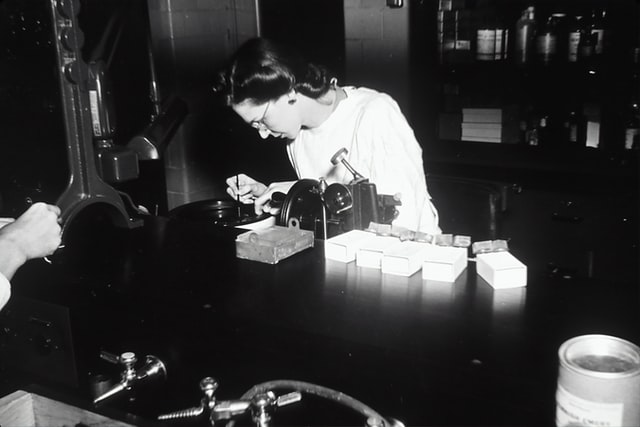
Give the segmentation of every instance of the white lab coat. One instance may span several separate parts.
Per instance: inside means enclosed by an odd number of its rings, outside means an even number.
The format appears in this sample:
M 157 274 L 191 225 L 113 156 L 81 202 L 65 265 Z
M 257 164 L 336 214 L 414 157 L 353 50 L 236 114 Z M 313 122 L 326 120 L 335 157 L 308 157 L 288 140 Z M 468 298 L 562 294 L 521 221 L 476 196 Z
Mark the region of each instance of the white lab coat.
M 11 288 L 9 280 L 0 272 L 0 311 L 4 307 L 9 300 L 11 295 Z
M 422 156 L 422 150 L 411 128 L 396 102 L 389 95 L 366 88 L 344 87 L 347 97 L 341 101 L 328 119 L 318 127 L 301 131 L 296 139 L 287 146 L 289 158 L 299 179 L 315 179 L 324 178 L 328 184 L 337 182 L 347 184 L 354 176 L 341 164 L 334 166 L 329 159 L 342 147 L 348 150 L 347 160 L 353 168 L 376 185 L 378 194 L 400 194 L 402 205 L 398 207 L 399 215 L 393 224 L 413 230 L 434 234 L 440 233 L 437 210 L 433 205 L 427 189 Z

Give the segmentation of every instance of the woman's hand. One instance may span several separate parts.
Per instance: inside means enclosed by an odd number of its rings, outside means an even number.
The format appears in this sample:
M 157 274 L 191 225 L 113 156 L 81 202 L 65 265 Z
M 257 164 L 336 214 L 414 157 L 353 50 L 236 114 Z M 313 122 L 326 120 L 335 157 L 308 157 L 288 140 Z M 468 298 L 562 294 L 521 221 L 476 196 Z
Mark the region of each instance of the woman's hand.
M 274 192 L 278 192 L 287 193 L 295 181 L 285 182 L 278 182 L 272 183 L 268 186 L 265 185 L 244 174 L 238 174 L 226 179 L 226 184 L 228 185 L 227 192 L 231 197 L 238 200 L 242 203 L 249 204 L 253 203 L 255 212 L 258 216 L 265 212 L 276 216 L 280 210 L 280 206 L 271 206 L 271 197 Z
M 267 186 L 244 174 L 238 174 L 226 179 L 227 189 L 227 193 L 232 197 L 242 203 L 247 204 L 255 203 L 254 202 L 256 198 L 264 194 L 267 189 Z
M 283 203 L 279 203 L 274 206 L 271 202 L 272 195 L 276 192 L 287 194 L 290 189 L 296 181 L 289 181 L 287 182 L 277 182 L 270 184 L 262 195 L 255 200 L 255 212 L 258 214 L 266 212 L 272 215 L 277 215 L 280 211 Z

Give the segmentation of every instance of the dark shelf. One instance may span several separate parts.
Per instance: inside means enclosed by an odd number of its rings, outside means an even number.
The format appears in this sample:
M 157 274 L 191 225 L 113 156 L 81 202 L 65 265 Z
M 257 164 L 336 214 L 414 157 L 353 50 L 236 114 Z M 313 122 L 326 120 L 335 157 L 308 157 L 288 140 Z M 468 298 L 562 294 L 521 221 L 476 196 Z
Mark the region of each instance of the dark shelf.
M 471 34 L 475 35 L 475 25 L 487 9 L 498 11 L 512 43 L 515 36 L 515 23 L 523 9 L 530 5 L 535 6 L 538 20 L 557 12 L 564 12 L 568 16 L 590 14 L 592 9 L 607 9 L 607 29 L 604 52 L 589 59 L 579 59 L 576 63 L 560 60 L 546 65 L 535 61 L 523 67 L 513 63 L 513 45 L 508 51 L 507 59 L 492 61 L 476 61 L 473 49 L 468 56 L 449 57 L 443 61 L 438 57 L 438 2 L 413 2 L 411 22 L 413 98 L 410 120 L 424 148 L 427 171 L 486 179 L 495 179 L 546 187 L 563 186 L 580 191 L 608 191 L 612 189 L 623 194 L 638 191 L 638 152 L 624 151 L 624 119 L 623 108 L 629 97 L 631 77 L 631 52 L 640 42 L 638 23 L 640 19 L 640 6 L 636 0 L 561 0 L 508 1 L 504 0 L 469 0 L 459 5 L 471 14 Z M 459 114 L 463 108 L 496 108 L 509 107 L 517 112 L 518 128 L 528 126 L 547 115 L 546 139 L 538 146 L 525 145 L 523 131 L 517 143 L 482 143 L 443 139 L 453 137 L 455 132 L 439 133 L 440 113 Z M 565 120 L 571 110 L 578 111 L 600 125 L 598 148 L 561 144 Z M 456 63 L 451 63 L 452 58 L 461 59 Z
M 638 168 L 639 153 L 635 151 L 621 152 L 614 152 L 598 149 L 590 149 L 579 147 L 533 147 L 520 144 L 493 144 L 489 143 L 440 140 L 426 148 L 424 155 L 427 172 L 475 178 L 492 179 L 530 187 L 559 190 L 565 189 L 574 191 L 626 195 L 638 197 L 638 186 L 640 179 Z

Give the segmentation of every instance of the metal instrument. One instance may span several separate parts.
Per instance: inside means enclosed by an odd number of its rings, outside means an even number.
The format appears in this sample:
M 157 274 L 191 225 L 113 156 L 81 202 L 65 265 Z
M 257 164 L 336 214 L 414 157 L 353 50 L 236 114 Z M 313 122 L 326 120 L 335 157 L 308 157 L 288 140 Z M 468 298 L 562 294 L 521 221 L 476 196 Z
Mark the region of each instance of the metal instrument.
M 51 0 L 50 2 L 55 34 L 59 85 L 60 85 L 67 138 L 67 149 L 71 175 L 67 188 L 57 201 L 62 211 L 63 230 L 82 209 L 89 205 L 99 203 L 107 207 L 117 225 L 131 228 L 143 225 L 142 221 L 131 217 L 119 193 L 101 178 L 98 171 L 96 150 L 93 143 L 89 95 L 87 89 L 87 84 L 89 77 L 89 68 L 82 58 L 81 48 L 84 42 L 84 35 L 77 22 L 80 5 L 79 0 Z
M 255 385 L 242 395 L 240 399 L 221 401 L 217 400 L 214 395 L 218 387 L 217 381 L 210 377 L 205 377 L 199 383 L 204 396 L 198 406 L 158 416 L 158 420 L 166 421 L 193 420 L 208 418 L 211 426 L 219 425 L 216 422 L 226 420 L 226 427 L 233 427 L 235 419 L 249 412 L 252 420 L 256 427 L 270 427 L 275 409 L 301 401 L 303 393 L 319 396 L 350 408 L 359 413 L 365 418 L 365 427 L 404 427 L 404 423 L 392 418 L 384 418 L 376 411 L 354 398 L 341 392 L 326 387 L 311 383 L 293 380 L 275 380 Z M 276 397 L 275 391 L 281 389 L 294 390 Z
M 314 231 L 316 237 L 325 239 L 355 229 L 366 229 L 371 222 L 383 224 L 389 224 L 396 218 L 398 213 L 396 207 L 402 204 L 396 195 L 378 195 L 376 186 L 352 167 L 346 159 L 348 152 L 346 148 L 342 148 L 332 156 L 331 161 L 334 165 L 342 164 L 354 176 L 349 184 L 334 183 L 329 185 L 322 177 L 318 180 L 308 179 L 303 179 L 294 184 L 285 197 L 277 221 L 278 225 L 286 225 L 293 218 L 299 222 L 301 229 Z
M 124 352 L 119 357 L 102 352 L 100 357 L 112 363 L 120 363 L 123 367 L 120 382 L 95 398 L 93 404 L 97 405 L 107 400 L 124 394 L 131 391 L 138 384 L 155 378 L 166 379 L 166 369 L 164 363 L 159 359 L 152 355 L 147 355 L 143 366 L 138 369 L 134 369 L 137 362 L 137 358 L 134 352 Z
M 158 416 L 158 420 L 178 420 L 208 418 L 212 426 L 221 420 L 230 420 L 249 411 L 256 426 L 261 427 L 269 427 L 273 409 L 295 403 L 301 400 L 301 392 L 292 392 L 278 397 L 271 391 L 259 393 L 249 399 L 245 399 L 218 401 L 214 395 L 218 387 L 217 381 L 211 377 L 205 377 L 200 382 L 200 387 L 204 395 L 199 406 Z

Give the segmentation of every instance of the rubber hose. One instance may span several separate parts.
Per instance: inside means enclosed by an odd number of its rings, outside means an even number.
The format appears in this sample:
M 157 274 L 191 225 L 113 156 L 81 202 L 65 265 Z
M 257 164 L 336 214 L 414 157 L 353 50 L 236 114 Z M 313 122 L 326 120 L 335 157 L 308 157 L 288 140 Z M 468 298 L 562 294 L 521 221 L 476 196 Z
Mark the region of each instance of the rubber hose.
M 334 401 L 350 408 L 363 415 L 367 419 L 372 417 L 382 421 L 386 426 L 387 423 L 384 417 L 370 407 L 356 399 L 346 394 L 326 387 L 311 383 L 295 380 L 274 380 L 262 383 L 254 386 L 242 395 L 241 400 L 249 400 L 258 394 L 273 390 L 282 389 L 289 389 L 322 397 Z M 234 427 L 234 421 L 230 420 L 225 427 Z

